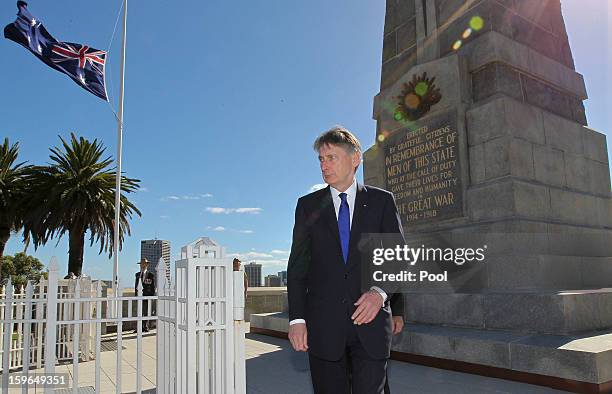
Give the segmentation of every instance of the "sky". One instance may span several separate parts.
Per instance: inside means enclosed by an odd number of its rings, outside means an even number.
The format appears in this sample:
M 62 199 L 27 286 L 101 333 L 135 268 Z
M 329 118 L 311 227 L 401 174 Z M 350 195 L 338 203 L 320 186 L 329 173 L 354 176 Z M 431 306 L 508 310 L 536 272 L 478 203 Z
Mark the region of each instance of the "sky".
M 379 89 L 385 2 L 381 0 L 240 0 L 231 2 L 215 0 L 181 2 L 129 0 L 128 13 L 125 106 L 122 165 L 128 176 L 141 180 L 142 190 L 130 196 L 143 215 L 132 220 L 132 231 L 120 253 L 119 275 L 123 283 L 131 283 L 140 258 L 140 239 L 166 239 L 171 242 L 173 260 L 179 257 L 180 247 L 203 235 L 213 238 L 244 261 L 263 263 L 264 276 L 286 269 L 296 200 L 323 182 L 312 144 L 318 134 L 340 123 L 356 134 L 365 149 L 374 144 L 375 123 L 372 117 L 372 101 Z M 58 40 L 83 43 L 110 52 L 106 71 L 110 105 L 78 87 L 68 78 L 40 62 L 25 49 L 8 40 L 0 39 L 0 137 L 20 142 L 20 160 L 35 164 L 48 164 L 49 149 L 71 133 L 104 142 L 107 155 L 115 158 L 117 135 L 116 111 L 119 92 L 121 22 L 113 35 L 121 0 L 94 2 L 30 0 L 29 9 Z M 584 75 L 589 98 L 585 103 L 590 127 L 607 135 L 610 152 L 612 70 L 612 7 L 607 0 L 562 0 L 563 10 L 577 71 Z M 113 265 L 107 254 L 98 255 L 98 244 L 85 249 L 83 273 L 97 279 L 111 279 Z M 47 265 L 55 255 L 63 275 L 67 268 L 68 236 L 35 250 L 31 246 L 27 251 Z M 0 2 L 0 25 L 14 21 L 17 9 L 15 1 Z M 19 235 L 12 235 L 4 254 L 13 254 L 24 249 Z

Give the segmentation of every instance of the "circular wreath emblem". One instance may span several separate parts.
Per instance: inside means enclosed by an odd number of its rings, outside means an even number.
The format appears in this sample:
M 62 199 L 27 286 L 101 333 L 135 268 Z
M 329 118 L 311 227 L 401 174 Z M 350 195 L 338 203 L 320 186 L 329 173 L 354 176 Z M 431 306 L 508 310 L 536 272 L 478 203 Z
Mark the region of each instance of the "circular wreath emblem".
M 419 77 L 415 74 L 409 83 L 404 83 L 402 93 L 396 98 L 399 100 L 394 115 L 395 120 L 400 121 L 413 121 L 418 119 L 431 110 L 431 107 L 439 102 L 442 97 L 440 89 L 435 86 L 435 81 L 436 77 L 428 78 L 426 71 Z

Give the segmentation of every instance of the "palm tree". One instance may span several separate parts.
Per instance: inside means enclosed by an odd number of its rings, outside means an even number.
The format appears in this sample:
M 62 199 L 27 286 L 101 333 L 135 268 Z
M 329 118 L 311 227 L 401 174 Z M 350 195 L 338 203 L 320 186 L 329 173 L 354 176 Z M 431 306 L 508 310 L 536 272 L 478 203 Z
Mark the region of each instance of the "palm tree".
M 23 225 L 23 203 L 25 196 L 25 184 L 24 179 L 31 167 L 32 166 L 26 166 L 24 162 L 16 164 L 19 151 L 19 145 L 17 142 L 10 146 L 8 138 L 5 138 L 3 143 L 0 147 L 0 274 L 1 272 L 2 258 L 5 246 L 9 239 L 11 232 L 20 230 Z
M 35 248 L 46 243 L 49 239 L 58 237 L 58 242 L 67 231 L 69 239 L 69 251 L 68 272 L 80 276 L 82 271 L 85 237 L 86 232 L 89 232 L 90 246 L 97 242 L 101 245 L 99 253 L 106 252 L 112 257 L 114 240 L 115 171 L 110 167 L 114 161 L 109 157 L 102 159 L 105 149 L 96 139 L 92 142 L 82 137 L 78 138 L 71 133 L 70 143 L 60 137 L 62 147 L 51 148 L 51 164 L 47 166 L 37 167 L 33 174 L 31 182 L 36 192 L 30 203 L 27 231 L 31 234 Z M 134 213 L 141 217 L 140 210 L 122 193 L 120 200 L 120 230 L 119 245 L 121 249 L 125 233 L 130 234 L 130 226 L 129 221 Z M 135 192 L 139 187 L 139 180 L 128 178 L 122 175 L 122 191 L 126 193 Z

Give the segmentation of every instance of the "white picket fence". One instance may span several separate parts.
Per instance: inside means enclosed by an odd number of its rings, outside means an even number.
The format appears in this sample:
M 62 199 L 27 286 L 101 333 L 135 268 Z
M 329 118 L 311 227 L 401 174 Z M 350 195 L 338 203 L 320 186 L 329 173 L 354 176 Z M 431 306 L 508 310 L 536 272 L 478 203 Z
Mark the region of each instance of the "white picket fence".
M 121 393 L 123 325 L 130 322 L 137 327 L 136 393 L 142 393 L 142 320 L 157 321 L 157 350 L 156 361 L 157 393 L 246 394 L 243 318 L 244 311 L 243 272 L 233 272 L 231 261 L 224 259 L 186 258 L 176 263 L 176 285 L 172 287 L 166 278 L 163 264 L 158 264 L 158 296 L 132 296 L 114 295 L 102 298 L 102 283 L 78 279 L 70 281 L 59 280 L 56 259 L 50 263 L 48 280 L 16 291 L 10 282 L 0 293 L 0 343 L 2 376 L 1 385 L 3 393 L 8 393 L 9 374 L 29 375 L 32 369 L 43 368 L 45 374 L 55 373 L 58 361 L 72 361 L 72 392 L 77 394 L 79 363 L 94 359 L 95 365 L 95 392 L 100 393 L 101 342 L 102 324 L 117 326 L 115 384 L 117 393 Z M 28 393 L 31 387 L 24 385 L 21 393 Z M 142 308 L 146 299 L 148 311 L 144 315 Z M 152 315 L 154 301 L 157 306 L 157 316 Z M 54 393 L 54 387 L 47 387 L 44 393 Z M 132 314 L 132 304 L 136 303 L 136 313 Z M 124 305 L 127 304 L 127 315 L 123 316 Z
M 26 301 L 32 299 L 31 317 L 39 321 L 43 319 L 44 309 L 44 296 L 47 291 L 48 281 L 42 279 L 37 285 L 27 284 L 31 288 L 21 287 L 17 293 L 14 287 L 12 296 L 15 301 L 11 315 L 18 320 L 23 321 L 27 310 Z M 23 368 L 25 336 L 25 322 L 17 323 L 11 337 L 10 352 L 8 365 L 9 370 L 18 370 Z M 36 324 L 36 328 L 30 331 L 29 343 L 30 365 L 40 369 L 44 360 L 43 348 L 45 337 L 42 324 Z M 58 360 L 64 360 L 72 358 L 73 326 L 59 326 L 56 347 Z M 89 360 L 95 343 L 94 324 L 82 324 L 80 328 L 80 347 L 82 351 L 82 356 L 85 361 Z M 76 280 L 65 280 L 58 280 L 57 290 L 58 298 L 63 299 L 74 298 L 77 284 Z M 78 281 L 82 298 L 95 297 L 97 293 L 95 286 L 100 286 L 100 282 L 93 283 L 88 278 Z M 60 303 L 58 307 L 58 314 L 63 320 L 67 320 L 74 315 L 74 303 Z M 5 321 L 8 310 L 3 303 L 7 296 L 7 287 L 0 287 L 0 323 Z M 0 324 L 0 360 L 4 357 L 4 324 Z M 91 305 L 86 304 L 82 316 L 91 316 L 92 312 Z M 4 371 L 4 363 L 0 367 L 0 371 Z M 36 301 L 42 297 L 43 301 Z

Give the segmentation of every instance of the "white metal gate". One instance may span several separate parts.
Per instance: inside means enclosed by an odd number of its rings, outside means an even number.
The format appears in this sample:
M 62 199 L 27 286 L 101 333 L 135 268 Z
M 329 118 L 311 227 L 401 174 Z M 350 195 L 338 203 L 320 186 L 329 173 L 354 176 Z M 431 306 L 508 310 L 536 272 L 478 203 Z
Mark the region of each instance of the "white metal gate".
M 114 374 L 115 393 L 122 393 L 122 377 L 123 324 L 136 324 L 136 393 L 142 393 L 143 365 L 141 320 L 157 321 L 156 354 L 156 393 L 161 394 L 169 393 L 186 394 L 242 394 L 246 392 L 243 317 L 244 300 L 242 272 L 233 272 L 231 262 L 225 259 L 185 258 L 176 264 L 176 285 L 172 286 L 167 281 L 163 264 L 158 265 L 158 296 L 130 296 L 116 295 L 102 297 L 102 283 L 78 279 L 68 283 L 59 279 L 56 259 L 50 263 L 48 279 L 45 283 L 16 291 L 10 283 L 0 291 L 0 319 L 1 383 L 2 393 L 9 393 L 9 381 L 18 376 L 27 378 L 35 373 L 44 374 L 56 373 L 59 361 L 69 365 L 71 373 L 70 392 L 79 393 L 79 366 L 84 367 L 83 363 L 95 363 L 95 380 L 90 388 L 98 394 L 101 390 L 101 345 L 102 323 L 117 326 Z M 41 390 L 40 386 L 26 384 L 10 389 L 10 393 L 55 393 L 55 387 L 49 386 Z M 154 315 L 153 302 L 157 303 L 157 316 Z M 143 311 L 143 301 L 147 301 L 147 312 Z

